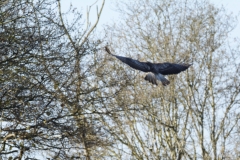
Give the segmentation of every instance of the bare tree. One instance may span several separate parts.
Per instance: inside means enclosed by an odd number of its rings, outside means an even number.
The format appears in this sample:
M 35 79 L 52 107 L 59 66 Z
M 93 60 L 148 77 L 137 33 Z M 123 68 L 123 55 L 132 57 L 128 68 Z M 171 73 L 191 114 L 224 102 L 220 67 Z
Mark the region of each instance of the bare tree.
M 97 71 L 105 65 L 97 62 L 105 60 L 96 54 L 100 49 L 101 41 L 94 38 L 93 33 L 96 27 L 104 5 L 104 0 L 100 9 L 97 13 L 97 21 L 91 26 L 89 21 L 86 26 L 82 19 L 82 15 L 74 8 L 70 8 L 66 14 L 61 11 L 61 2 L 56 0 L 24 1 L 19 1 L 7 0 L 0 3 L 0 22 L 1 28 L 0 53 L 0 67 L 1 81 L 0 86 L 1 108 L 1 135 L 0 153 L 2 158 L 16 159 L 31 158 L 36 158 L 37 154 L 44 153 L 44 157 L 52 157 L 56 159 L 81 158 L 91 159 L 91 157 L 102 157 L 96 154 L 99 150 L 103 151 L 106 146 L 111 146 L 113 142 L 103 130 L 98 117 L 108 113 L 104 111 L 101 111 L 102 101 L 115 95 L 115 92 L 107 93 L 108 88 L 115 85 L 107 83 L 107 80 L 101 80 L 104 74 L 97 74 Z M 70 21 L 66 21 L 70 17 L 75 17 Z
M 223 8 L 217 8 L 207 1 L 179 1 L 175 0 L 171 1 L 142 0 L 131 2 L 122 2 L 117 5 L 120 12 L 123 18 L 119 24 L 106 28 L 110 45 L 115 52 L 115 54 L 129 56 L 136 58 L 140 56 L 146 60 L 156 62 L 166 62 L 189 61 L 193 63 L 193 67 L 186 72 L 177 76 L 168 76 L 171 82 L 170 86 L 166 87 L 159 86 L 155 87 L 143 81 L 140 72 L 134 71 L 127 66 L 125 66 L 115 59 L 112 66 L 119 77 L 125 77 L 119 83 L 125 86 L 111 104 L 111 109 L 119 110 L 107 118 L 103 116 L 103 120 L 113 138 L 118 144 L 115 149 L 111 149 L 113 155 L 118 155 L 119 160 L 124 156 L 131 156 L 136 159 L 235 159 L 239 153 L 238 149 L 234 148 L 240 142 L 233 140 L 238 136 L 240 91 L 239 76 L 239 48 L 229 45 L 228 34 L 233 30 L 236 25 L 234 17 L 227 14 Z
M 109 158 L 122 159 L 185 159 L 236 159 L 239 152 L 239 94 L 240 90 L 239 77 L 239 41 L 236 48 L 228 44 L 227 37 L 236 24 L 232 16 L 226 14 L 224 9 L 215 7 L 207 1 L 173 1 L 141 0 L 130 3 L 119 3 L 119 9 L 123 14 L 121 24 L 106 28 L 109 45 L 114 53 L 120 55 L 124 54 L 143 61 L 164 62 L 190 61 L 194 65 L 188 71 L 176 76 L 169 76 L 171 83 L 168 87 L 155 86 L 143 80 L 143 75 L 120 63 L 116 58 L 103 54 L 101 40 L 97 39 L 94 31 L 100 17 L 104 2 L 97 14 L 98 19 L 93 25 L 87 24 L 87 28 L 82 19 L 82 15 L 72 8 L 66 13 L 61 12 L 61 2 L 53 0 L 31 1 L 19 1 L 8 0 L 0 2 L 0 72 L 1 76 L 0 80 L 1 114 L 0 153 L 1 157 L 11 159 L 36 158 L 36 154 L 44 153 L 44 158 L 51 157 L 55 159 L 105 159 Z M 74 19 L 67 21 L 72 13 Z

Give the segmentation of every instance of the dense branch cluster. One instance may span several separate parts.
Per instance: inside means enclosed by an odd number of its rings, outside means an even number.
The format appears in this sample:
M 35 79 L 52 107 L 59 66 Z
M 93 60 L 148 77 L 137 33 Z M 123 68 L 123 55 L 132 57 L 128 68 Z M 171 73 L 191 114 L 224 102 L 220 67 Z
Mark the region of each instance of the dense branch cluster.
M 81 14 L 74 12 L 75 19 L 71 24 L 65 23 L 64 17 L 61 12 L 60 2 L 52 1 L 1 1 L 1 21 L 0 62 L 1 66 L 0 70 L 1 78 L 0 91 L 1 103 L 1 143 L 0 154 L 7 158 L 30 158 L 46 150 L 49 156 L 66 158 L 70 156 L 83 157 L 89 154 L 88 149 L 95 147 L 101 147 L 111 145 L 110 139 L 107 139 L 107 135 L 103 133 L 96 117 L 97 113 L 92 113 L 93 105 L 97 101 L 101 101 L 103 97 L 95 95 L 104 87 L 96 85 L 88 86 L 94 77 L 92 70 L 99 67 L 94 60 L 89 58 L 94 56 L 99 47 L 99 43 L 85 38 L 88 31 L 76 33 L 78 27 L 82 25 L 81 18 Z

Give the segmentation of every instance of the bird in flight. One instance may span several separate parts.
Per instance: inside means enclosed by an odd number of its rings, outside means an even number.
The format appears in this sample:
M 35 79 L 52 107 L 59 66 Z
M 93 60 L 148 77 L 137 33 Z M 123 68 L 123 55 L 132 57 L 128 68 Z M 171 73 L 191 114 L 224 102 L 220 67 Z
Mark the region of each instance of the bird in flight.
M 164 86 L 171 84 L 169 83 L 171 82 L 164 77 L 166 75 L 177 74 L 188 69 L 192 64 L 179 63 L 172 63 L 168 62 L 160 63 L 142 62 L 126 57 L 119 56 L 112 54 L 108 47 L 106 46 L 105 48 L 106 52 L 115 57 L 124 63 L 135 69 L 145 72 L 151 72 L 146 75 L 144 79 L 148 81 L 153 84 L 158 85 L 157 80 L 161 81 Z

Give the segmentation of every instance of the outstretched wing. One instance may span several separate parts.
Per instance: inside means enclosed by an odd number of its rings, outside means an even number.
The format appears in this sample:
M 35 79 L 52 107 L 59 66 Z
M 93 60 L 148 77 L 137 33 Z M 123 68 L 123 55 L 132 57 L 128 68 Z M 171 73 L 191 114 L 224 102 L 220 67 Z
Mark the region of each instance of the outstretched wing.
M 183 71 L 184 71 L 189 68 L 192 64 L 182 64 L 172 63 L 167 62 L 163 63 L 156 63 L 154 64 L 156 69 L 158 72 L 159 73 L 163 75 L 177 74 Z
M 118 56 L 113 54 L 111 54 L 110 50 L 106 47 L 105 46 L 105 50 L 110 54 L 113 56 L 114 56 L 124 63 L 135 69 L 145 72 L 149 72 L 150 70 L 150 69 L 149 65 L 145 62 L 141 62 L 137 60 L 132 59 L 127 57 Z
M 131 67 L 138 70 L 145 72 L 149 72 L 150 70 L 150 68 L 147 63 L 143 62 L 140 62 L 140 61 L 125 57 L 114 55 L 112 56 L 114 56 L 124 63 L 125 63 Z

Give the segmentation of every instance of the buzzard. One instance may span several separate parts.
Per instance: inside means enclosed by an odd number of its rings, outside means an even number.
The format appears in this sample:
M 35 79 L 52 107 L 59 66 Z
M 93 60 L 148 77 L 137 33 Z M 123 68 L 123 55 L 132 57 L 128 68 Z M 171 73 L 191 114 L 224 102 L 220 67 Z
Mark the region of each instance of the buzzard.
M 146 75 L 144 79 L 148 81 L 153 84 L 158 85 L 157 80 L 161 81 L 164 86 L 170 84 L 170 81 L 165 78 L 164 76 L 166 75 L 177 74 L 188 69 L 192 64 L 190 64 L 178 63 L 180 64 L 167 62 L 161 63 L 142 62 L 126 57 L 118 56 L 111 53 L 108 47 L 105 47 L 106 52 L 113 56 L 117 58 L 124 63 L 135 69 L 145 72 L 151 72 Z

